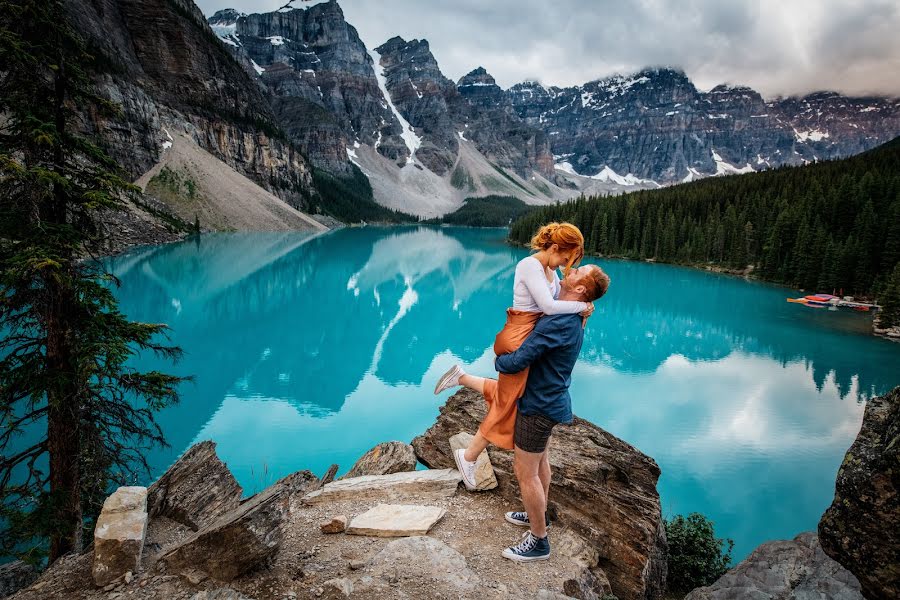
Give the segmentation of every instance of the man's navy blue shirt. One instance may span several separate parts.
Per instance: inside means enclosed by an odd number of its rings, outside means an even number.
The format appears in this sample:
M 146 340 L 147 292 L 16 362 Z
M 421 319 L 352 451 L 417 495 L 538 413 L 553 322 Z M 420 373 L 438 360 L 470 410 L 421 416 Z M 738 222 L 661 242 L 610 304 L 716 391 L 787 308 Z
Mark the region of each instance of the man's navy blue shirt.
M 569 392 L 572 371 L 581 349 L 584 335 L 581 316 L 576 314 L 542 316 L 533 330 L 517 351 L 496 357 L 494 366 L 498 372 L 509 374 L 519 372 L 531 366 L 524 394 L 519 401 L 518 410 L 524 415 L 542 414 L 560 423 L 570 423 L 573 417 Z

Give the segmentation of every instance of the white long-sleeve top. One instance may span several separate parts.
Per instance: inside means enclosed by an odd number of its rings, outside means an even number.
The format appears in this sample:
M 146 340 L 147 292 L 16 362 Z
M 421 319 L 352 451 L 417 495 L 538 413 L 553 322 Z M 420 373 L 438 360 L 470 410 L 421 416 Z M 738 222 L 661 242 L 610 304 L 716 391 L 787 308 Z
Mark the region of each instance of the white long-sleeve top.
M 560 290 L 560 282 L 557 272 L 553 270 L 553 282 L 549 281 L 545 274 L 545 268 L 537 258 L 530 256 L 521 260 L 516 267 L 514 281 L 513 309 L 529 312 L 541 312 L 548 315 L 580 313 L 587 309 L 587 303 L 578 301 L 566 301 L 556 300 Z

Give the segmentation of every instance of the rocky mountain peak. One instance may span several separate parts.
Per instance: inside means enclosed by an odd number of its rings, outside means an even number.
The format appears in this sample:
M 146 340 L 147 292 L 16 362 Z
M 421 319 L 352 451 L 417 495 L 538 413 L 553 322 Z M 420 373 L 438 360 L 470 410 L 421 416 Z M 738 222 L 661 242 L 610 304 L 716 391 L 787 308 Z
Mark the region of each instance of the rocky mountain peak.
M 227 25 L 236 23 L 240 17 L 246 16 L 246 14 L 231 8 L 226 8 L 215 12 L 207 21 L 212 25 Z
M 479 66 L 458 80 L 457 86 L 461 88 L 471 86 L 496 86 L 496 80 L 488 73 L 484 67 Z
M 331 5 L 328 9 L 333 10 L 336 8 L 340 11 L 340 7 L 337 4 L 336 0 L 290 0 L 276 11 L 282 13 L 288 13 L 297 10 L 306 10 L 314 6 L 323 5 Z

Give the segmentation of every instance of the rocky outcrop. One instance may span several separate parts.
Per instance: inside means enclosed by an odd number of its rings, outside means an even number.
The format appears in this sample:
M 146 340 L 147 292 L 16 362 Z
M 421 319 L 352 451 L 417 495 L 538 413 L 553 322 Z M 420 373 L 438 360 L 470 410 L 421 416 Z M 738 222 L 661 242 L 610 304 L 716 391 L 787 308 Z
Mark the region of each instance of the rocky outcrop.
M 799 535 L 791 541 L 772 541 L 761 545 L 747 558 L 720 578 L 712 585 L 696 589 L 686 596 L 684 600 L 743 600 L 749 598 L 757 600 L 805 600 L 813 598 L 826 598 L 830 600 L 864 600 L 856 577 L 823 552 L 815 533 L 807 532 Z
M 239 506 L 243 491 L 228 468 L 215 453 L 216 444 L 211 441 L 203 441 L 191 447 L 155 482 L 150 486 L 147 503 L 150 517 L 164 516 L 197 530 Z
M 148 519 L 147 508 L 147 487 L 121 487 L 105 500 L 94 531 L 93 558 L 93 566 L 92 571 L 94 583 L 100 588 L 128 575 L 137 572 L 140 567 Z
M 216 579 L 227 582 L 264 565 L 274 556 L 280 545 L 282 534 L 282 524 L 290 510 L 291 488 L 288 481 L 283 480 L 244 502 L 243 504 L 222 516 L 164 553 L 160 560 L 166 571 L 180 572 L 189 569 L 198 569 Z
M 887 394 L 868 400 L 860 432 L 848 451 L 838 473 L 834 500 L 821 519 L 818 530 L 820 541 L 825 552 L 853 573 L 859 580 L 866 597 L 874 600 L 900 597 L 900 386 Z
M 661 471 L 652 458 L 587 421 L 576 418 L 571 427 L 559 427 L 554 431 L 549 456 L 553 472 L 549 509 L 559 521 L 582 539 L 586 547 L 581 553 L 590 557 L 585 566 L 606 574 L 614 594 L 622 600 L 654 599 L 661 598 L 665 588 L 667 547 L 656 483 Z M 453 466 L 449 438 L 461 431 L 475 432 L 485 413 L 485 403 L 481 395 L 464 389 L 452 396 L 442 408 L 435 424 L 423 435 L 416 438 L 412 444 L 420 461 L 432 469 Z M 520 504 L 518 487 L 513 473 L 511 452 L 490 449 L 490 455 L 499 484 L 498 491 L 514 505 Z
M 392 441 L 379 444 L 364 454 L 341 479 L 370 475 L 382 475 L 415 470 L 417 461 L 412 446 L 398 441 Z

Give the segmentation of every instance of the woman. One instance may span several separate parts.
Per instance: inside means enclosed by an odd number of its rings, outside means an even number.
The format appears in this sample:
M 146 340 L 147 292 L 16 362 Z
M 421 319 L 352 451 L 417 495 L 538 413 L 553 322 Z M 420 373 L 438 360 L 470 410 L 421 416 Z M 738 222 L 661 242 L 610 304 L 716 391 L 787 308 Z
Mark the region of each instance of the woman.
M 529 335 L 540 317 L 545 314 L 580 314 L 587 319 L 594 310 L 591 303 L 555 300 L 560 290 L 560 279 L 556 270 L 564 266 L 565 274 L 580 261 L 584 253 L 584 238 L 579 229 L 570 223 L 551 223 L 542 227 L 531 240 L 531 247 L 535 253 L 521 260 L 516 266 L 513 289 L 513 307 L 507 310 L 507 323 L 495 338 L 494 351 L 497 356 L 515 351 Z M 512 449 L 517 400 L 522 396 L 528 376 L 528 370 L 513 374 L 500 374 L 496 380 L 469 375 L 458 365 L 454 365 L 439 380 L 435 388 L 435 395 L 454 386 L 462 385 L 483 394 L 488 404 L 488 412 L 468 448 L 455 451 L 454 457 L 467 489 L 476 490 L 475 462 L 482 451 L 491 443 L 501 448 Z

